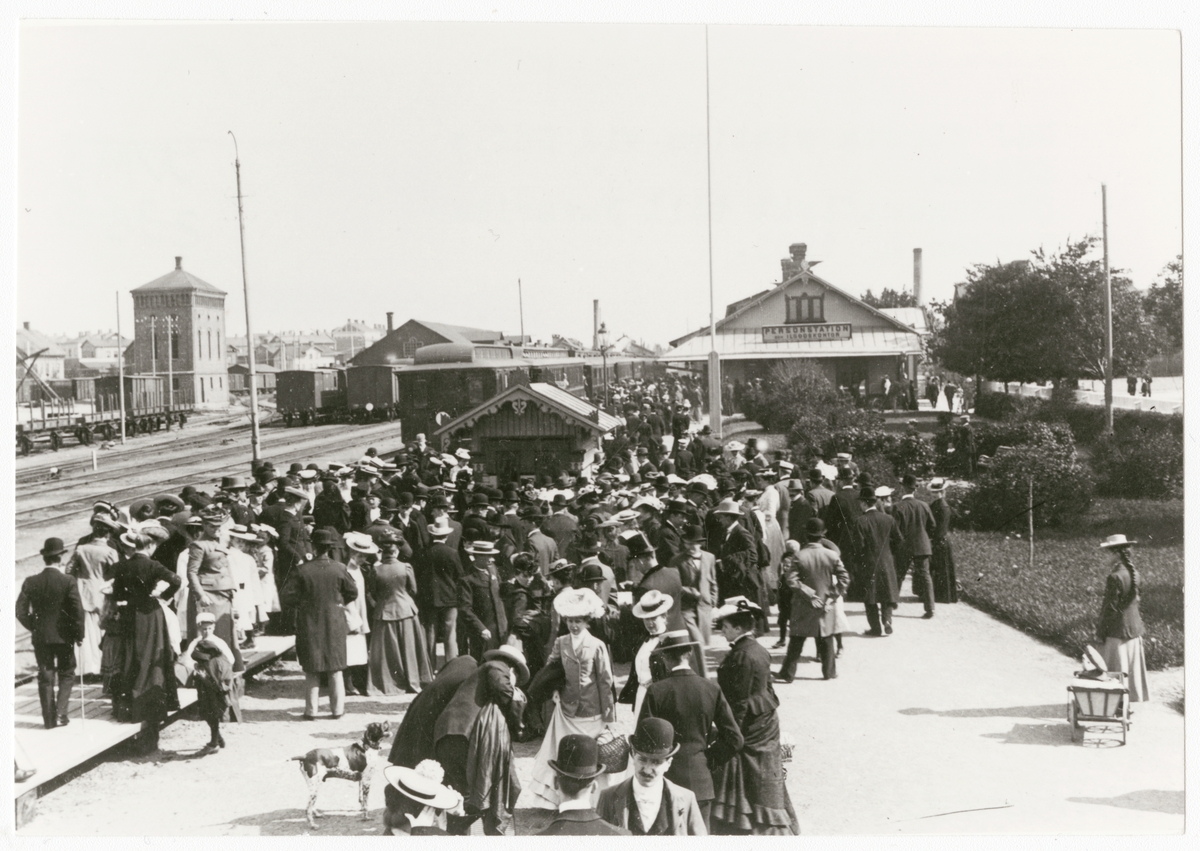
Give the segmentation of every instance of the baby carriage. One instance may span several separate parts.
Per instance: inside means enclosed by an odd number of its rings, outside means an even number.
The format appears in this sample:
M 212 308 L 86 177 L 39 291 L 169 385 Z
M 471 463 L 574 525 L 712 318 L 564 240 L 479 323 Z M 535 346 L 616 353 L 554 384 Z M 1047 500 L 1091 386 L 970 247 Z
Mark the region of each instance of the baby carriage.
M 1082 742 L 1089 724 L 1109 730 L 1119 726 L 1122 746 L 1127 743 L 1127 734 L 1131 724 L 1128 690 L 1123 672 L 1108 672 L 1103 658 L 1094 647 L 1089 646 L 1083 659 L 1084 669 L 1075 673 L 1075 678 L 1068 686 L 1067 720 L 1071 726 L 1072 742 Z

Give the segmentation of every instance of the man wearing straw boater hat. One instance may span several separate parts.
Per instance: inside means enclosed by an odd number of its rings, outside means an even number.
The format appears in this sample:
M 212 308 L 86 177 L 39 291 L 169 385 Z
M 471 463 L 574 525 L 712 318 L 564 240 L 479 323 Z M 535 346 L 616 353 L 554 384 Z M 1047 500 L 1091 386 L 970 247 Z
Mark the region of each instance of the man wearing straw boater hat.
M 675 742 L 675 731 L 670 722 L 660 718 L 642 718 L 629 741 L 634 771 L 631 777 L 601 792 L 597 811 L 604 820 L 635 835 L 655 836 L 708 835 L 699 806 L 693 793 L 667 779 L 665 775 L 671 769 L 672 760 L 680 748 Z
M 605 822 L 591 805 L 591 798 L 596 786 L 596 781 L 607 769 L 599 762 L 599 749 L 595 738 L 579 734 L 568 734 L 559 742 L 556 759 L 549 760 L 549 766 L 555 773 L 555 786 L 562 798 L 558 806 L 557 816 L 548 827 L 536 834 L 544 836 L 630 835 L 630 831 Z
M 17 599 L 16 618 L 31 634 L 38 671 L 38 688 L 44 726 L 48 728 L 67 725 L 70 694 L 75 681 L 76 661 L 74 645 L 81 643 L 84 636 L 84 614 L 76 580 L 62 572 L 61 561 L 66 549 L 61 538 L 47 538 L 40 552 L 45 566 L 42 572 L 24 580 Z
M 669 669 L 668 676 L 649 685 L 640 717 L 663 718 L 672 724 L 680 751 L 667 772 L 667 779 L 694 792 L 707 829 L 713 799 L 715 795 L 711 769 L 726 762 L 742 748 L 743 736 L 729 704 L 718 685 L 693 671 L 687 662 L 697 643 L 685 629 L 666 633 L 659 642 L 658 649 Z
M 427 527 L 431 542 L 416 564 L 419 613 L 426 632 L 426 648 L 429 654 L 431 670 L 437 670 L 436 657 L 436 643 L 440 631 L 442 637 L 445 663 L 458 656 L 457 622 L 460 588 L 464 574 L 458 553 L 447 543 L 454 531 L 447 515 L 443 513 Z

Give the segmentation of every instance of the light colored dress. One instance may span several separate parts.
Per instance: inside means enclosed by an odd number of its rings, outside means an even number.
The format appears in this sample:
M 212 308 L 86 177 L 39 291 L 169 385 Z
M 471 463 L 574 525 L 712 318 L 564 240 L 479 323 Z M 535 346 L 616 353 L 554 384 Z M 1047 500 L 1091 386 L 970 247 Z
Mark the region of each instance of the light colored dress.
M 95 675 L 101 673 L 102 658 L 101 643 L 103 632 L 100 625 L 107 599 L 106 590 L 111 588 L 111 578 L 107 578 L 119 557 L 116 551 L 109 546 L 106 540 L 99 540 L 77 546 L 67 566 L 67 574 L 77 579 L 78 589 L 84 612 L 84 638 L 78 653 L 79 663 L 78 672 L 82 675 Z
M 542 809 L 557 809 L 562 798 L 554 783 L 555 773 L 548 762 L 557 759 L 558 744 L 566 735 L 579 734 L 595 739 L 616 719 L 612 668 L 607 645 L 585 630 L 577 639 L 568 634 L 557 638 L 546 664 L 562 661 L 565 677 L 565 687 L 555 697 L 555 708 L 535 761 L 529 787 L 531 806 Z M 609 775 L 601 775 L 597 780 L 596 799 L 600 789 L 608 787 Z
M 229 565 L 235 582 L 235 609 L 238 619 L 238 631 L 243 632 L 256 628 L 258 624 L 258 612 L 261 596 L 257 561 L 249 554 L 231 547 L 228 554 Z
M 269 544 L 263 543 L 256 548 L 253 554 L 257 565 L 261 592 L 259 619 L 261 623 L 267 621 L 269 613 L 277 613 L 281 611 L 278 589 L 275 579 L 273 566 L 275 554 Z
M 763 572 L 768 588 L 775 591 L 779 585 L 780 565 L 785 552 L 785 536 L 777 519 L 780 506 L 779 492 L 773 487 L 768 486 L 757 500 L 755 514 L 763 530 L 764 542 L 770 555 L 769 565 Z
M 360 569 L 348 566 L 346 571 L 354 581 L 358 591 L 357 597 L 352 601 L 344 605 L 350 627 L 347 636 L 347 644 L 346 667 L 367 666 L 369 659 L 367 636 L 371 629 L 369 621 L 364 577 Z

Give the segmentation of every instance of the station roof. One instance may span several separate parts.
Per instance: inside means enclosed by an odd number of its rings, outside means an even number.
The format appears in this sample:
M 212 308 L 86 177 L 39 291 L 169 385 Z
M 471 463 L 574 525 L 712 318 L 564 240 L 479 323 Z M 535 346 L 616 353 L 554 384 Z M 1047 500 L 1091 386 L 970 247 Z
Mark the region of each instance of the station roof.
M 764 343 L 759 330 L 738 330 L 718 332 L 716 349 L 721 360 L 746 360 L 769 359 L 891 356 L 921 353 L 920 338 L 912 332 L 884 327 L 857 328 L 850 339 Z M 691 338 L 681 345 L 660 356 L 659 360 L 666 362 L 707 361 L 711 347 L 708 334 Z
M 437 429 L 435 435 L 449 435 L 458 430 L 471 427 L 483 417 L 497 413 L 504 404 L 517 399 L 530 401 L 545 409 L 551 410 L 567 420 L 601 434 L 611 431 L 623 423 L 620 419 L 604 412 L 588 402 L 551 384 L 538 382 L 527 384 L 515 384 L 496 396 Z

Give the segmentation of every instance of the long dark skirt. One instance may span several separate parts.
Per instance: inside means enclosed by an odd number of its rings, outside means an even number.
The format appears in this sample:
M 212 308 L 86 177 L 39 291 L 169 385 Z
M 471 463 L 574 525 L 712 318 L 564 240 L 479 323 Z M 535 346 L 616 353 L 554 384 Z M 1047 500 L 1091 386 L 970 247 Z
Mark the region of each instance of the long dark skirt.
M 426 650 L 424 631 L 417 617 L 396 621 L 375 620 L 372 625 L 369 641 L 369 676 L 367 693 L 371 695 L 401 694 L 407 691 L 415 693 L 433 681 Z
M 114 704 L 118 706 L 122 720 L 159 722 L 163 720 L 169 707 L 178 706 L 177 683 L 174 668 L 175 649 L 171 647 L 164 611 L 156 604 L 152 612 L 128 612 L 127 632 L 117 645 L 118 672 L 114 685 Z
M 930 565 L 932 582 L 934 587 L 934 595 L 936 603 L 958 603 L 958 596 L 956 572 L 954 559 L 950 542 L 948 538 L 938 542 L 934 542 L 932 546 L 932 553 Z
M 799 835 L 799 824 L 786 788 L 780 743 L 780 728 L 777 712 L 773 710 L 757 716 L 748 716 L 743 721 L 744 748 L 740 753 L 712 772 L 715 794 L 711 811 L 712 833 L 717 834 Z

